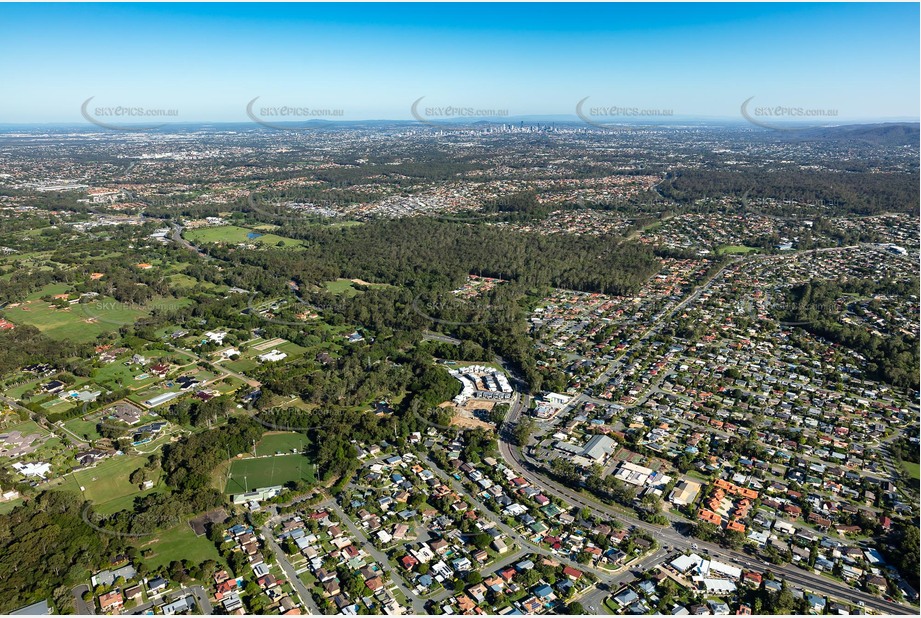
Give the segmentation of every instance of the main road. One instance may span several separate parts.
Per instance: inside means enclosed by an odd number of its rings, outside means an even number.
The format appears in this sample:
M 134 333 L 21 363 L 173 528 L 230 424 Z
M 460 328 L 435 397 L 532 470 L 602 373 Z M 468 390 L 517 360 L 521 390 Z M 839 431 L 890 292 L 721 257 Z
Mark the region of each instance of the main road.
M 523 411 L 528 409 L 529 398 L 526 394 L 516 397 L 506 418 L 498 432 L 500 452 L 506 464 L 535 486 L 572 504 L 587 509 L 604 518 L 614 518 L 650 531 L 661 544 L 669 544 L 679 550 L 690 550 L 694 544 L 700 551 L 707 551 L 712 556 L 724 557 L 746 567 L 765 571 L 769 570 L 793 584 L 805 587 L 812 591 L 857 604 L 861 604 L 885 614 L 908 615 L 918 615 L 918 609 L 885 600 L 791 565 L 769 565 L 741 552 L 725 549 L 715 544 L 705 542 L 680 534 L 675 528 L 647 523 L 617 510 L 582 492 L 563 485 L 543 475 L 539 466 L 532 462 L 510 440 L 510 429 L 518 420 Z M 733 260 L 724 265 L 688 296 L 659 318 L 600 375 L 593 385 L 605 381 L 608 375 L 618 367 L 625 353 L 650 336 L 664 322 L 663 318 L 673 315 L 699 297 L 728 267 L 746 262 L 750 259 Z M 585 394 L 580 394 L 569 405 L 574 407 Z
M 749 568 L 765 571 L 769 570 L 791 583 L 807 588 L 812 591 L 857 604 L 861 604 L 885 614 L 918 615 L 917 609 L 885 600 L 851 588 L 810 572 L 788 565 L 769 565 L 741 552 L 725 549 L 716 544 L 704 542 L 681 534 L 670 526 L 661 526 L 645 522 L 616 510 L 592 497 L 556 482 L 542 475 L 538 467 L 522 454 L 518 447 L 510 443 L 508 428 L 515 423 L 523 408 L 522 402 L 527 406 L 527 397 L 515 401 L 499 434 L 499 448 L 506 465 L 515 470 L 524 478 L 545 492 L 551 493 L 573 505 L 585 508 L 604 518 L 613 518 L 650 531 L 660 544 L 667 544 L 679 550 L 690 550 L 695 544 L 699 551 L 707 551 L 712 556 L 724 558 Z

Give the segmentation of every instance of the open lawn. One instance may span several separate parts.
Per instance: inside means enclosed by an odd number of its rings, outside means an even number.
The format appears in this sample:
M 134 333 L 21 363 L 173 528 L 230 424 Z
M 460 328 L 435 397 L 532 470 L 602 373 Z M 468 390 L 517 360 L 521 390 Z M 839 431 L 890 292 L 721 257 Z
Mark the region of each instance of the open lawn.
M 907 472 L 912 479 L 916 481 L 921 480 L 921 465 L 912 462 L 902 461 L 902 465 L 903 469 Z
M 218 285 L 208 281 L 200 280 L 194 278 L 188 275 L 179 273 L 168 276 L 171 291 L 176 290 L 181 291 L 191 289 L 198 285 L 208 290 L 216 292 L 222 292 L 227 290 L 226 286 Z
M 39 298 L 47 294 L 67 293 L 69 286 L 62 284 L 52 284 L 43 288 L 17 307 L 8 308 L 3 311 L 3 316 L 15 323 L 33 325 L 51 338 L 60 340 L 67 339 L 77 342 L 86 342 L 94 340 L 99 334 L 114 331 L 124 325 L 133 323 L 140 317 L 147 315 L 147 311 L 139 307 L 117 302 L 110 298 L 100 297 L 89 303 L 80 303 L 62 308 L 57 308 Z
M 505 371 L 500 364 L 493 362 L 478 361 L 474 362 L 460 361 L 448 361 L 454 363 L 447 366 L 450 369 L 456 369 L 471 366 L 484 366 L 504 374 Z
M 226 243 L 231 244 L 246 243 L 274 247 L 281 243 L 283 248 L 292 248 L 302 246 L 301 242 L 296 240 L 269 233 L 264 233 L 249 229 L 236 226 L 219 226 L 186 231 L 183 235 L 192 243 Z
M 24 393 L 29 390 L 34 389 L 44 380 L 41 379 L 34 379 L 23 383 L 4 391 L 7 396 L 13 399 L 21 399 Z
M 757 248 L 738 245 L 724 245 L 717 248 L 716 251 L 717 254 L 745 254 L 757 251 L 759 250 Z
M 315 467 L 306 456 L 290 454 L 292 455 L 271 456 L 242 459 L 236 459 L 231 464 L 231 472 L 224 489 L 225 493 L 231 494 L 240 493 L 257 488 L 283 484 L 300 479 L 310 483 L 315 482 Z
M 31 420 L 23 421 L 18 420 L 19 417 L 15 415 L 11 415 L 8 417 L 11 421 L 9 425 L 0 425 L 4 433 L 14 431 L 18 431 L 24 435 L 37 434 L 44 436 L 49 435 L 49 432 L 42 428 L 35 422 Z
M 6 514 L 10 512 L 23 503 L 23 498 L 16 498 L 18 499 L 8 501 L 0 502 L 0 515 Z
M 206 560 L 214 560 L 220 564 L 224 564 L 214 544 L 209 541 L 206 536 L 198 537 L 186 521 L 177 526 L 150 537 L 139 539 L 136 545 L 140 550 L 151 549 L 154 553 L 148 558 L 142 558 L 142 562 L 151 572 L 167 566 L 173 561 L 186 559 L 193 563 L 199 564 Z
M 68 430 L 81 438 L 93 440 L 101 438 L 97 430 L 98 421 L 98 416 L 93 416 L 91 420 L 85 420 L 81 417 L 75 418 L 64 422 L 64 427 Z
M 246 373 L 259 365 L 257 360 L 242 358 L 234 361 L 225 361 L 220 364 L 225 367 L 233 371 L 240 373 Z
M 94 370 L 93 377 L 97 384 L 104 385 L 113 390 L 120 388 L 136 389 L 152 384 L 160 379 L 154 375 L 147 373 L 144 368 L 136 365 L 125 366 L 124 359 L 130 359 L 131 353 L 129 352 L 119 359 Z M 146 350 L 140 353 L 147 358 L 152 365 L 158 359 L 170 355 L 169 350 Z M 139 380 L 135 378 L 146 374 L 147 377 Z
M 138 487 L 128 481 L 130 474 L 146 462 L 146 457 L 124 455 L 112 457 L 101 462 L 94 467 L 69 474 L 64 477 L 64 483 L 58 488 L 81 493 L 80 487 L 84 488 L 82 493 L 89 500 L 93 502 L 97 511 L 101 513 L 108 513 L 131 506 L 134 496 L 143 494 Z M 150 493 L 157 490 L 156 486 L 145 493 Z
M 325 282 L 326 290 L 335 295 L 344 295 L 350 297 L 358 293 L 358 291 L 354 286 L 353 282 L 347 279 L 335 279 L 337 280 Z
M 356 279 L 354 280 L 340 278 L 332 281 L 325 282 L 324 287 L 331 293 L 337 295 L 344 294 L 347 296 L 353 296 L 360 291 L 355 286 L 357 285 L 369 287 L 389 287 L 388 284 L 374 283 L 364 281 Z

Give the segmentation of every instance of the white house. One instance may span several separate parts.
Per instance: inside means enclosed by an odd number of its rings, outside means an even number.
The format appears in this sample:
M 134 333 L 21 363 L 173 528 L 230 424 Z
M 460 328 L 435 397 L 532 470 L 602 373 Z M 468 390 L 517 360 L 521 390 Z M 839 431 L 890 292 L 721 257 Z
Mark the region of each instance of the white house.
M 287 354 L 276 349 L 274 349 L 267 353 L 258 356 L 259 362 L 276 362 L 282 360 L 287 357 Z
M 29 463 L 25 464 L 16 462 L 12 466 L 18 471 L 25 476 L 35 476 L 44 478 L 51 468 L 51 464 L 47 463 Z

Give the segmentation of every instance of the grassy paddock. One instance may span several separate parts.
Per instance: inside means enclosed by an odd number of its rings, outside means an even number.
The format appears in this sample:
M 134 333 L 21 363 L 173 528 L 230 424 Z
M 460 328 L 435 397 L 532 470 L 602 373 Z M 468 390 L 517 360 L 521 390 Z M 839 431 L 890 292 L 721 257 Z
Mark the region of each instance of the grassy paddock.
M 721 255 L 724 254 L 745 254 L 754 252 L 759 250 L 757 248 L 739 245 L 724 245 L 716 248 L 716 253 Z
M 166 567 L 173 561 L 186 559 L 193 563 L 200 563 L 206 560 L 215 560 L 218 564 L 225 565 L 214 544 L 209 541 L 206 536 L 198 537 L 186 521 L 175 527 L 161 532 L 150 538 L 139 539 L 136 545 L 140 550 L 152 549 L 154 553 L 150 558 L 141 559 L 151 572 Z
M 218 226 L 186 231 L 184 235 L 189 241 L 197 243 L 226 243 L 233 244 L 246 243 L 274 247 L 281 243 L 284 248 L 301 247 L 302 242 L 273 234 L 235 226 Z M 249 238 L 250 233 L 259 234 L 256 238 Z
M 132 472 L 146 463 L 146 457 L 123 455 L 109 458 L 101 462 L 94 467 L 66 475 L 60 489 L 81 493 L 80 487 L 84 487 L 82 494 L 89 500 L 93 502 L 99 512 L 110 512 L 129 507 L 134 497 L 142 494 L 137 485 L 131 484 L 128 479 Z M 145 493 L 153 492 L 155 488 Z

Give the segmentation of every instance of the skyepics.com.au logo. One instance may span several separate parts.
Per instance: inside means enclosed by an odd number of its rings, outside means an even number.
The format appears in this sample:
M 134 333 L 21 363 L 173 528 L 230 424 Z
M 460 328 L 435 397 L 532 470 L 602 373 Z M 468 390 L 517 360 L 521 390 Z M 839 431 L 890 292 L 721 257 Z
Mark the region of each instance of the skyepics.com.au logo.
M 629 128 L 638 121 L 660 118 L 669 118 L 674 116 L 674 110 L 662 108 L 644 108 L 632 106 L 608 105 L 586 105 L 589 97 L 585 97 L 576 104 L 576 114 L 584 123 L 597 128 L 609 130 Z
M 299 131 L 310 128 L 308 121 L 325 120 L 341 120 L 344 116 L 344 110 L 333 108 L 320 108 L 303 105 L 290 105 L 272 106 L 255 104 L 261 98 L 257 96 L 248 102 L 246 106 L 246 114 L 254 122 L 264 127 L 281 131 Z
M 410 108 L 411 116 L 419 122 L 437 128 L 443 128 L 463 122 L 496 118 L 504 119 L 509 117 L 508 109 L 486 108 L 480 108 L 469 106 L 458 106 L 454 105 L 434 106 L 422 105 L 424 96 L 414 101 Z
M 519 312 L 517 307 L 512 304 L 496 303 L 482 297 L 464 297 L 451 292 L 434 294 L 430 293 L 421 294 L 413 298 L 410 306 L 412 311 L 433 323 L 451 326 L 468 326 L 482 324 L 495 324 L 515 321 Z
M 89 122 L 104 129 L 123 131 L 150 131 L 163 127 L 164 123 L 150 124 L 152 119 L 165 119 L 176 120 L 179 116 L 179 110 L 174 108 L 149 108 L 141 106 L 123 105 L 91 106 L 94 96 L 85 100 L 81 106 L 81 115 Z
M 815 127 L 818 120 L 825 119 L 836 119 L 839 115 L 839 110 L 827 108 L 808 108 L 800 106 L 775 105 L 761 106 L 753 105 L 754 95 L 745 100 L 740 107 L 741 114 L 745 120 L 754 125 L 763 128 L 780 131 L 796 131 Z
M 181 309 L 184 305 L 178 300 L 158 300 L 147 303 L 141 303 L 103 299 L 78 303 L 78 311 L 82 312 L 87 323 L 103 323 L 119 327 L 132 324 L 154 313 L 171 313 Z

